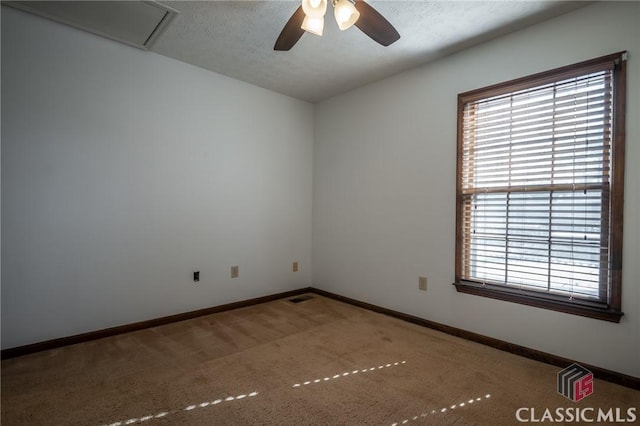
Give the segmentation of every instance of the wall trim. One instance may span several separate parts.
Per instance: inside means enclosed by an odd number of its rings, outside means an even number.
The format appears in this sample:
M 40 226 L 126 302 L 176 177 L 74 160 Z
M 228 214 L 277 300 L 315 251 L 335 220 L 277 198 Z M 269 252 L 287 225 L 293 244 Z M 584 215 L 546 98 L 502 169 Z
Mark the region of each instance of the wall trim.
M 563 368 L 577 362 L 592 372 L 596 378 L 637 390 L 640 390 L 640 378 L 613 371 L 544 352 L 483 335 L 432 321 L 347 297 L 312 287 L 310 291 L 317 294 L 369 310 L 442 332 L 527 358 Z
M 134 323 L 31 344 L 2 350 L 0 354 L 1 359 L 7 359 L 94 340 L 195 318 L 202 316 L 250 306 L 309 293 L 312 293 L 385 315 L 488 346 L 520 356 L 563 368 L 570 365 L 576 361 L 519 345 L 411 315 L 340 295 L 313 287 L 307 287 L 298 289 L 192 311 Z M 583 366 L 591 371 L 596 378 L 640 391 L 640 378 L 579 362 Z
M 312 288 L 308 287 L 250 299 L 177 314 L 94 331 L 35 343 L 7 349 L 0 350 L 0 359 L 7 359 L 71 345 L 88 342 L 94 340 L 172 323 L 191 319 L 202 316 L 250 306 L 299 295 L 310 292 Z

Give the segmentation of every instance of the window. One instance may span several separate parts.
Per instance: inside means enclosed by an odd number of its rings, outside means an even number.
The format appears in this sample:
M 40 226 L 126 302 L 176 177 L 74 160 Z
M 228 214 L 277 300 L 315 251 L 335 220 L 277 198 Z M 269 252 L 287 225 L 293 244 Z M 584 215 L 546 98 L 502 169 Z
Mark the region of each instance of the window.
M 626 71 L 626 51 L 462 94 L 458 97 L 458 118 L 456 268 L 455 284 L 458 291 L 616 322 L 621 319 L 621 279 Z

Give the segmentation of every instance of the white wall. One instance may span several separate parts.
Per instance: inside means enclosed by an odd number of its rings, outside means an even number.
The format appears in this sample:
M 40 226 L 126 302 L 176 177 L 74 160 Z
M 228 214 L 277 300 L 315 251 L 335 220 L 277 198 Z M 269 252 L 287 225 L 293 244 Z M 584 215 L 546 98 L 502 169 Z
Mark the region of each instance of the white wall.
M 427 65 L 326 101 L 317 106 L 314 157 L 313 254 L 313 284 L 319 288 L 424 318 L 627 374 L 640 377 L 640 176 L 640 58 L 640 2 L 607 3 L 595 4 Z M 629 50 L 625 223 L 623 274 L 623 309 L 625 314 L 620 325 L 511 303 L 457 293 L 454 287 L 456 129 L 456 94 L 491 84 L 616 52 Z M 418 275 L 426 275 L 429 280 L 427 293 L 417 289 Z
M 5 7 L 2 11 L 2 349 L 308 286 L 310 281 L 313 127 L 314 106 L 149 52 L 145 52 Z M 230 280 L 230 265 L 240 265 L 240 278 Z M 193 270 L 201 270 L 201 283 L 192 283 Z M 300 273 L 291 273 L 291 261 L 300 261 Z

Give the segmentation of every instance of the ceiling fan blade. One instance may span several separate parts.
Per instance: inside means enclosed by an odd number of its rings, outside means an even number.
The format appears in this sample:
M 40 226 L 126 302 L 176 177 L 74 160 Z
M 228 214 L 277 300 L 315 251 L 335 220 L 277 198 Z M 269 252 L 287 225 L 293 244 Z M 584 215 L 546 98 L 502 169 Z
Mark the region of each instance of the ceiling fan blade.
M 286 23 L 274 45 L 274 50 L 279 51 L 288 51 L 293 47 L 305 32 L 301 27 L 305 16 L 302 6 L 299 6 L 287 23 Z
M 355 22 L 355 26 L 375 41 L 384 46 L 388 46 L 396 41 L 400 38 L 400 34 L 397 31 L 382 15 L 366 2 L 362 0 L 355 0 L 355 6 L 359 13 L 360 11 L 360 18 Z

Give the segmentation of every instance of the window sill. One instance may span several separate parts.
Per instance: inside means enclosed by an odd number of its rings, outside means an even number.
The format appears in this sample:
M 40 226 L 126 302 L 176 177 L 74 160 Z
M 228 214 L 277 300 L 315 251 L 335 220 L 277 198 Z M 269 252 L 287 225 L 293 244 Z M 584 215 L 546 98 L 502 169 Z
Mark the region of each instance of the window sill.
M 541 296 L 531 292 L 526 292 L 515 289 L 506 289 L 493 285 L 487 285 L 466 281 L 454 283 L 458 292 L 464 293 L 527 305 L 555 311 L 618 323 L 623 315 L 621 311 L 614 310 L 603 304 L 582 301 L 570 300 L 565 297 L 550 295 Z

